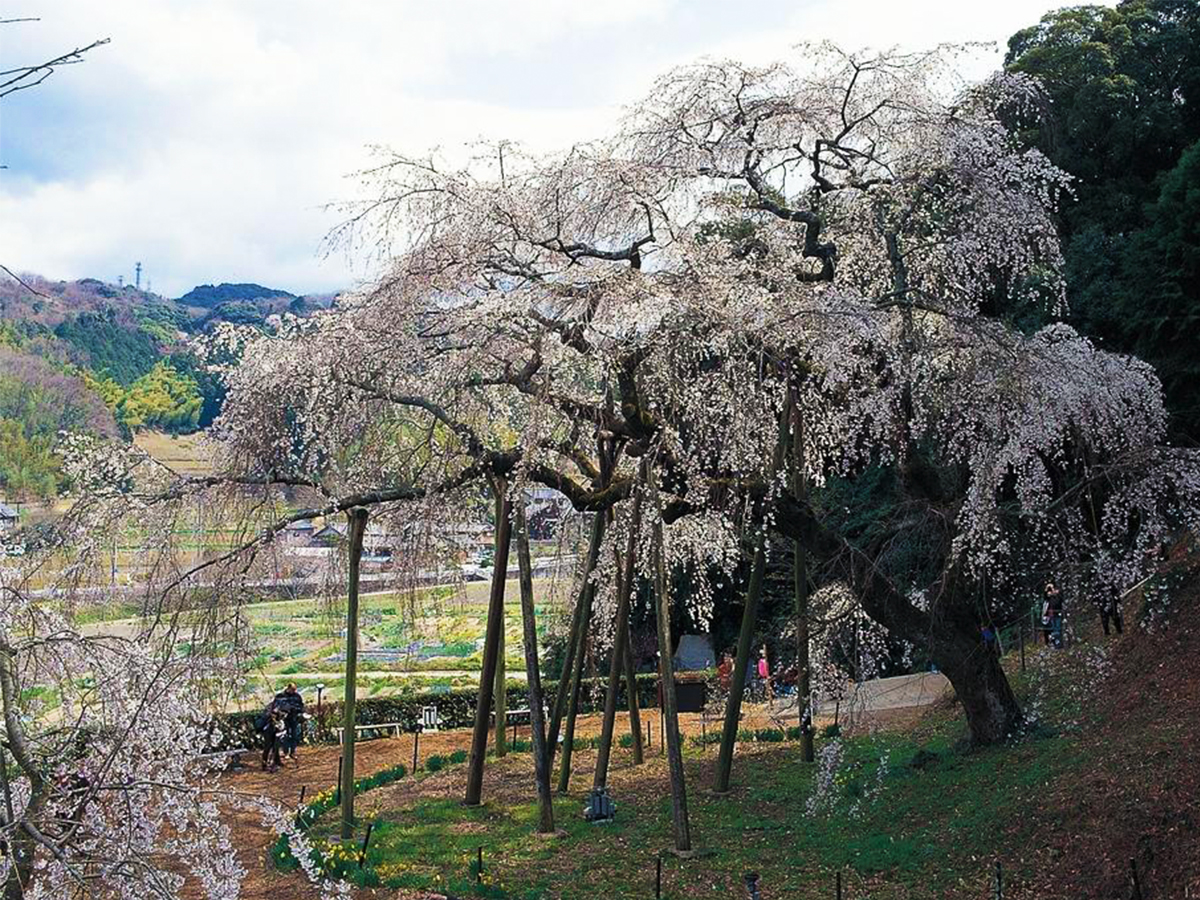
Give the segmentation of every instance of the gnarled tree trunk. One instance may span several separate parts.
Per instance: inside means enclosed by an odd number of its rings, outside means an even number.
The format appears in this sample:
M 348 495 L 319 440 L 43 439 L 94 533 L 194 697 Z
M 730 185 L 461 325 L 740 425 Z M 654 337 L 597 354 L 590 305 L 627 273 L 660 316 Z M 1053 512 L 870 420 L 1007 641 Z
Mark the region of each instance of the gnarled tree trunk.
M 982 640 L 979 625 L 970 614 L 965 613 L 963 601 L 957 601 L 958 608 L 945 614 L 931 616 L 932 626 L 927 637 L 930 656 L 950 682 L 963 708 L 973 743 L 980 745 L 994 744 L 1006 740 L 1023 725 L 1023 714 L 1002 666 L 998 653 Z
M 775 524 L 782 534 L 794 540 L 806 540 L 812 552 L 822 559 L 840 560 L 841 572 L 871 618 L 902 639 L 927 648 L 931 659 L 947 677 L 961 702 L 973 742 L 980 745 L 998 743 L 1012 734 L 1023 724 L 1022 712 L 997 655 L 983 643 L 975 604 L 962 586 L 962 576 L 953 566 L 932 593 L 938 598 L 928 611 L 919 609 L 879 570 L 872 556 L 853 546 L 821 523 L 807 502 L 799 503 L 795 497 L 785 497 L 775 504 Z

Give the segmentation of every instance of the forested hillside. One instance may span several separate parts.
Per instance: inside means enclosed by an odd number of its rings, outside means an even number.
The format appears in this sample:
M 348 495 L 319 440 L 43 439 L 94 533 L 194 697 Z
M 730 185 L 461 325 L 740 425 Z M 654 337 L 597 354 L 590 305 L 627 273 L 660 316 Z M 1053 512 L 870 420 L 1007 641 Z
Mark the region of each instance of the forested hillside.
M 270 315 L 285 312 L 303 315 L 326 303 L 254 284 L 201 285 L 176 301 L 126 285 L 113 285 L 94 279 L 55 282 L 33 275 L 23 275 L 20 281 L 8 278 L 0 282 L 0 498 L 52 498 L 66 486 L 53 449 L 61 431 L 82 431 L 114 439 L 128 439 L 134 431 L 145 428 L 179 434 L 207 427 L 219 413 L 224 391 L 217 378 L 196 359 L 188 341 L 223 321 L 262 326 Z

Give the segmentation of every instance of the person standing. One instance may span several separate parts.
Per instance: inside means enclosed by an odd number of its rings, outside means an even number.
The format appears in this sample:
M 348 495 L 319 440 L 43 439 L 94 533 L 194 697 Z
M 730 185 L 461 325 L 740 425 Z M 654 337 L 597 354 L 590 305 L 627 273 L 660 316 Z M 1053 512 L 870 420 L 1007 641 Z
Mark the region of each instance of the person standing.
M 301 740 L 305 708 L 304 701 L 294 682 L 289 682 L 283 691 L 275 695 L 273 706 L 283 714 L 286 732 L 283 742 L 282 751 L 290 759 L 295 759 L 296 749 Z
M 1110 633 L 1110 625 L 1115 626 L 1117 634 L 1123 634 L 1123 618 L 1120 606 L 1121 596 L 1114 591 L 1110 599 L 1101 606 L 1100 612 L 1103 631 L 1107 637 Z
M 762 648 L 760 657 L 758 661 L 758 675 L 763 687 L 765 697 L 768 702 L 773 699 L 773 690 L 771 682 L 767 651 L 765 643 Z
M 285 715 L 271 702 L 260 718 L 259 730 L 263 737 L 264 743 L 262 758 L 262 770 L 273 772 L 283 765 L 281 757 L 281 747 L 286 734 Z
M 981 636 L 985 647 L 989 653 L 998 656 L 1000 655 L 998 637 L 998 633 L 994 627 L 989 624 L 981 625 Z
M 1046 584 L 1046 598 L 1043 608 L 1043 623 L 1046 628 L 1046 642 L 1057 648 L 1061 649 L 1063 645 L 1063 598 L 1061 592 L 1052 581 Z
M 729 653 L 725 653 L 722 657 L 721 661 L 716 670 L 720 687 L 723 692 L 728 693 L 731 689 L 734 666 L 732 658 Z

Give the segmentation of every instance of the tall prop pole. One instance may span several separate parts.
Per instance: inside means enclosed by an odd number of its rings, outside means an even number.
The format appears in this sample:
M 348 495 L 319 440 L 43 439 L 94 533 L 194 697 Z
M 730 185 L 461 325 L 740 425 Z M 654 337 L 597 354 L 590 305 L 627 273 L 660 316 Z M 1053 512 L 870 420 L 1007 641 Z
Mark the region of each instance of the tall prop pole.
M 734 746 L 736 741 L 740 718 L 740 712 L 750 660 L 751 650 L 763 588 L 765 565 L 766 526 L 761 516 L 756 516 L 758 532 L 755 538 L 755 548 L 739 637 L 733 679 L 728 699 L 718 760 L 715 790 L 719 793 L 729 792 Z M 783 449 L 787 434 L 788 414 L 787 404 L 780 420 L 779 435 L 771 463 L 768 485 L 773 485 L 782 462 Z
M 797 675 L 796 687 L 800 721 L 803 761 L 812 763 L 815 759 L 813 710 L 811 692 L 811 670 L 809 624 L 809 590 L 807 568 L 807 549 L 803 541 L 798 539 L 794 543 L 794 587 L 797 651 L 796 671 Z M 794 497 L 801 501 L 805 499 L 807 489 L 804 467 L 803 424 L 799 407 L 793 398 L 792 409 L 790 487 Z
M 632 586 L 636 576 L 635 559 L 640 526 L 642 499 L 640 490 L 635 490 L 630 509 L 630 527 L 622 577 L 620 581 L 609 674 L 600 745 L 594 775 L 594 789 L 605 787 L 615 725 L 617 698 L 628 652 L 628 624 Z M 636 697 L 635 693 L 630 696 L 631 716 Z
M 346 622 L 346 674 L 343 709 L 343 748 L 340 778 L 341 820 L 341 837 L 346 840 L 352 837 L 354 820 L 355 722 L 356 680 L 358 640 L 360 564 L 368 515 L 366 508 L 356 507 L 349 512 L 349 580 Z
M 485 639 L 484 654 L 468 770 L 468 776 L 464 802 L 468 807 L 481 804 L 483 776 L 499 647 L 499 632 L 503 628 L 504 594 L 511 535 L 511 514 L 506 481 L 501 478 L 493 478 L 492 490 L 497 499 L 497 512 L 492 580 Z
M 555 700 L 548 736 L 549 754 L 552 762 L 555 754 L 562 721 L 566 713 L 576 656 L 579 645 L 586 633 L 587 624 L 584 619 L 588 605 L 587 601 L 591 574 L 596 567 L 606 525 L 606 516 L 602 513 L 597 513 L 593 520 L 583 574 L 583 578 L 572 619 L 566 654 Z
M 546 740 L 544 709 L 540 672 L 528 532 L 523 499 L 515 507 L 514 514 L 520 582 L 520 591 L 524 652 L 529 698 L 531 739 L 539 806 L 539 833 L 553 833 L 554 825 L 550 775 L 551 763 Z
M 653 476 L 647 464 L 643 474 L 650 474 L 649 484 L 655 507 L 653 522 L 656 592 L 656 615 L 659 650 L 659 675 L 661 680 L 666 744 L 672 793 L 673 828 L 676 852 L 691 853 L 691 841 L 682 753 L 682 743 L 678 725 L 678 709 L 672 655 L 669 584 L 665 567 L 662 510 Z

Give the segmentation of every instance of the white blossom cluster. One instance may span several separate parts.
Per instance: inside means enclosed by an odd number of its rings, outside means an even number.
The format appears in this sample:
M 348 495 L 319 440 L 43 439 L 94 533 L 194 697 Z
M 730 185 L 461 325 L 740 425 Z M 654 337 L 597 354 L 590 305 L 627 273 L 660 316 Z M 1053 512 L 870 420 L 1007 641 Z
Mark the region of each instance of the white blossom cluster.
M 87 896 L 178 896 L 187 875 L 212 900 L 233 900 L 244 876 L 219 809 L 222 793 L 211 786 L 213 760 L 203 755 L 209 744 L 209 720 L 198 704 L 202 683 L 231 677 L 219 661 L 176 657 L 172 640 L 86 637 L 49 603 L 32 598 L 19 587 L 19 572 L 9 569 L 0 574 L 0 672 L 9 761 L 4 787 L 6 811 L 0 830 L 6 845 L 6 877 L 26 880 L 25 896 L 44 898 Z M 24 858 L 28 869 L 10 864 Z

